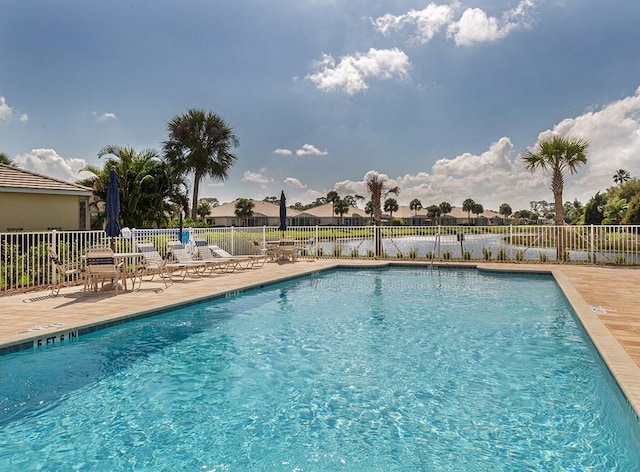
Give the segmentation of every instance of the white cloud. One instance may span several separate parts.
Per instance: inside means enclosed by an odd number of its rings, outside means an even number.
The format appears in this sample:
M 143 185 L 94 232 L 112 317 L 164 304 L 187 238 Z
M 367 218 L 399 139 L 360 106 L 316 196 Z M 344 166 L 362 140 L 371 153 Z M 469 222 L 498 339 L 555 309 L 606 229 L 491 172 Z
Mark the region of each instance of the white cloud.
M 343 56 L 337 64 L 332 56 L 325 54 L 315 65 L 318 71 L 305 77 L 315 84 L 318 89 L 325 91 L 342 91 L 350 96 L 368 89 L 368 79 L 388 80 L 395 78 L 402 78 L 406 76 L 411 64 L 407 55 L 402 51 L 396 48 L 390 49 L 379 49 L 371 48 L 365 53 L 358 53 L 348 56 Z
M 327 155 L 328 153 L 326 150 L 324 151 L 319 150 L 318 148 L 313 145 L 309 144 L 304 144 L 300 149 L 296 150 L 296 155 L 300 156 L 311 155 Z
M 465 10 L 458 21 L 449 25 L 447 30 L 448 36 L 453 38 L 457 46 L 468 46 L 480 42 L 492 42 L 504 38 L 512 31 L 520 28 L 528 26 L 530 11 L 535 6 L 533 0 L 522 0 L 514 9 L 506 11 L 500 19 L 488 16 L 483 10 L 476 8 L 470 8 Z
M 44 175 L 75 183 L 76 181 L 91 177 L 93 174 L 81 170 L 88 165 L 86 160 L 77 158 L 62 158 L 54 149 L 33 149 L 30 152 L 16 156 L 14 162 L 18 167 Z
M 300 180 L 299 180 L 295 178 L 289 177 L 284 179 L 284 183 L 289 186 L 295 188 L 302 189 L 307 187 L 307 186 L 301 183 Z
M 280 148 L 273 150 L 274 155 L 275 154 L 280 155 L 291 155 L 292 153 L 292 151 L 288 149 Z
M 266 176 L 262 174 L 263 170 L 259 172 L 255 172 L 247 171 L 243 174 L 242 181 L 254 183 L 258 184 L 264 188 L 267 185 L 273 181 L 273 179 Z
M 23 122 L 28 121 L 28 115 L 25 113 L 21 113 L 17 112 L 14 108 L 8 105 L 4 96 L 0 96 L 0 121 L 10 121 L 16 119 Z
M 446 26 L 453 21 L 455 9 L 458 5 L 456 1 L 453 5 L 438 5 L 431 3 L 422 10 L 411 10 L 405 14 L 397 15 L 393 15 L 388 13 L 372 21 L 375 28 L 384 35 L 388 35 L 390 32 L 404 29 L 406 27 L 411 26 L 415 26 L 415 32 L 412 36 L 412 41 L 421 44 L 427 43 Z
M 464 199 L 471 198 L 488 209 L 497 210 L 501 203 L 509 203 L 513 210 L 529 209 L 529 201 L 540 200 L 554 201 L 550 188 L 551 176 L 547 173 L 526 171 L 520 162 L 519 155 L 522 149 L 515 149 L 509 137 L 502 137 L 480 153 L 464 153 L 452 158 L 443 158 L 437 161 L 428 172 L 421 172 L 388 179 L 388 185 L 400 187 L 399 203 L 406 205 L 416 197 L 426 206 L 447 201 L 452 205 L 460 207 Z M 614 185 L 612 177 L 618 168 L 628 170 L 633 177 L 640 177 L 640 86 L 633 95 L 603 106 L 599 111 L 589 111 L 577 117 L 563 120 L 553 127 L 540 133 L 538 139 L 543 139 L 553 133 L 565 136 L 580 136 L 586 138 L 590 144 L 587 154 L 587 164 L 579 168 L 577 175 L 565 175 L 564 201 L 571 201 L 576 198 L 585 204 L 595 193 Z M 336 183 L 334 187 L 341 195 L 358 193 L 368 198 L 365 182 L 366 174 L 361 181 L 348 180 Z
M 386 14 L 371 21 L 375 29 L 383 35 L 387 35 L 391 32 L 412 28 L 413 32 L 410 36 L 410 42 L 421 44 L 429 43 L 439 32 L 446 31 L 447 37 L 451 39 L 459 46 L 467 46 L 481 42 L 491 42 L 504 38 L 511 32 L 529 25 L 535 5 L 534 0 L 522 0 L 516 7 L 503 13 L 501 18 L 490 16 L 483 10 L 479 8 L 466 8 L 456 21 L 455 16 L 456 12 L 460 7 L 460 2 L 456 1 L 448 5 L 439 5 L 431 3 L 421 10 L 411 10 L 406 13 L 398 15 Z
M 117 116 L 113 113 L 107 113 L 99 114 L 93 110 L 92 114 L 98 121 L 102 122 L 117 119 Z

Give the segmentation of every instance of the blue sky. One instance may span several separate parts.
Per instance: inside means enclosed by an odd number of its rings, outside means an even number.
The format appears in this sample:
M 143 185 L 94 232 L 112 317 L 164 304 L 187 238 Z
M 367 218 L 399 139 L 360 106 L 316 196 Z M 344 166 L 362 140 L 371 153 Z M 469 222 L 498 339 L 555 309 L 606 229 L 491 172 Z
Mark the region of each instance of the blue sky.
M 332 190 L 345 194 L 367 195 L 363 183 L 367 172 L 379 172 L 401 189 L 398 199 L 402 205 L 417 197 L 426 206 L 446 201 L 457 207 L 468 197 L 493 210 L 506 201 L 515 210 L 529 207 L 529 200 L 552 200 L 549 175 L 525 173 L 517 155 L 550 133 L 585 137 L 591 143 L 588 164 L 566 180 L 564 199 L 587 201 L 594 193 L 613 185 L 612 174 L 621 167 L 640 177 L 640 3 L 636 0 L 488 0 L 441 2 L 406 0 L 194 0 L 168 1 L 4 0 L 0 12 L 0 149 L 24 168 L 73 181 L 86 164 L 101 165 L 97 151 L 110 144 L 160 150 L 170 118 L 194 107 L 220 114 L 239 136 L 238 159 L 225 183 L 206 180 L 201 184 L 200 197 L 213 196 L 223 202 L 242 197 L 261 199 L 285 191 L 288 203 L 308 203 Z

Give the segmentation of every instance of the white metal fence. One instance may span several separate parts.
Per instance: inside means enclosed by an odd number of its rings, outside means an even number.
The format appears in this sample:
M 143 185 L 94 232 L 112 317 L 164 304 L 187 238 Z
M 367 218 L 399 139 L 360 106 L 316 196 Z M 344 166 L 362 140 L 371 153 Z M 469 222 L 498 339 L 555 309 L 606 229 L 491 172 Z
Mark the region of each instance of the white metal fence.
M 53 248 L 67 268 L 80 267 L 85 250 L 92 246 L 113 244 L 117 253 L 135 251 L 137 242 L 152 242 L 162 255 L 166 256 L 166 243 L 170 240 L 180 239 L 188 245 L 196 238 L 203 238 L 233 254 L 254 253 L 256 248 L 264 248 L 267 242 L 285 237 L 293 239 L 311 256 L 323 258 L 367 258 L 427 261 L 488 261 L 617 264 L 640 264 L 640 226 L 592 226 L 438 226 L 342 227 L 290 227 L 284 233 L 272 227 L 185 228 L 180 236 L 178 229 L 155 229 L 133 230 L 130 238 L 117 237 L 110 241 L 103 231 L 61 231 L 0 233 L 0 294 L 49 286 L 53 284 L 57 275 L 48 255 L 49 247 Z

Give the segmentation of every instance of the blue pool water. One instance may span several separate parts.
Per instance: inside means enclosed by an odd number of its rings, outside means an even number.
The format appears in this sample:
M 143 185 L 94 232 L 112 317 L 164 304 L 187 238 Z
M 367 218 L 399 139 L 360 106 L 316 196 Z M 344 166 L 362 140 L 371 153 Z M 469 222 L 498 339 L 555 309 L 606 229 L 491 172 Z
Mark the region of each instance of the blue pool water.
M 550 276 L 485 275 L 472 270 L 386 269 L 334 271 L 193 306 L 99 331 L 70 343 L 0 357 L 0 471 L 48 470 L 146 471 L 640 471 L 640 430 L 638 421 L 574 319 L 570 308 Z

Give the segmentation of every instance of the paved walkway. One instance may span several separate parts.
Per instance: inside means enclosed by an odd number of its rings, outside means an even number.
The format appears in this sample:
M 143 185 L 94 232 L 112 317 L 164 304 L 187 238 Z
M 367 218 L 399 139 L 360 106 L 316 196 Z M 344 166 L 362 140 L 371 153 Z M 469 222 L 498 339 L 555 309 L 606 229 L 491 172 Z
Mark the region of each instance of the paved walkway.
M 45 292 L 0 297 L 0 352 L 42 344 L 59 342 L 61 335 L 67 337 L 111 322 L 237 291 L 342 265 L 387 265 L 387 262 L 345 260 L 298 261 L 294 263 L 268 263 L 259 268 L 176 282 L 167 289 L 160 280 L 145 281 L 139 291 L 114 294 L 84 294 L 81 287 L 70 287 L 63 289 L 58 297 L 51 297 Z M 640 416 L 640 269 L 611 267 L 522 264 L 477 264 L 478 269 L 490 271 L 545 271 L 553 274 L 598 350 L 618 382 L 636 413 Z

